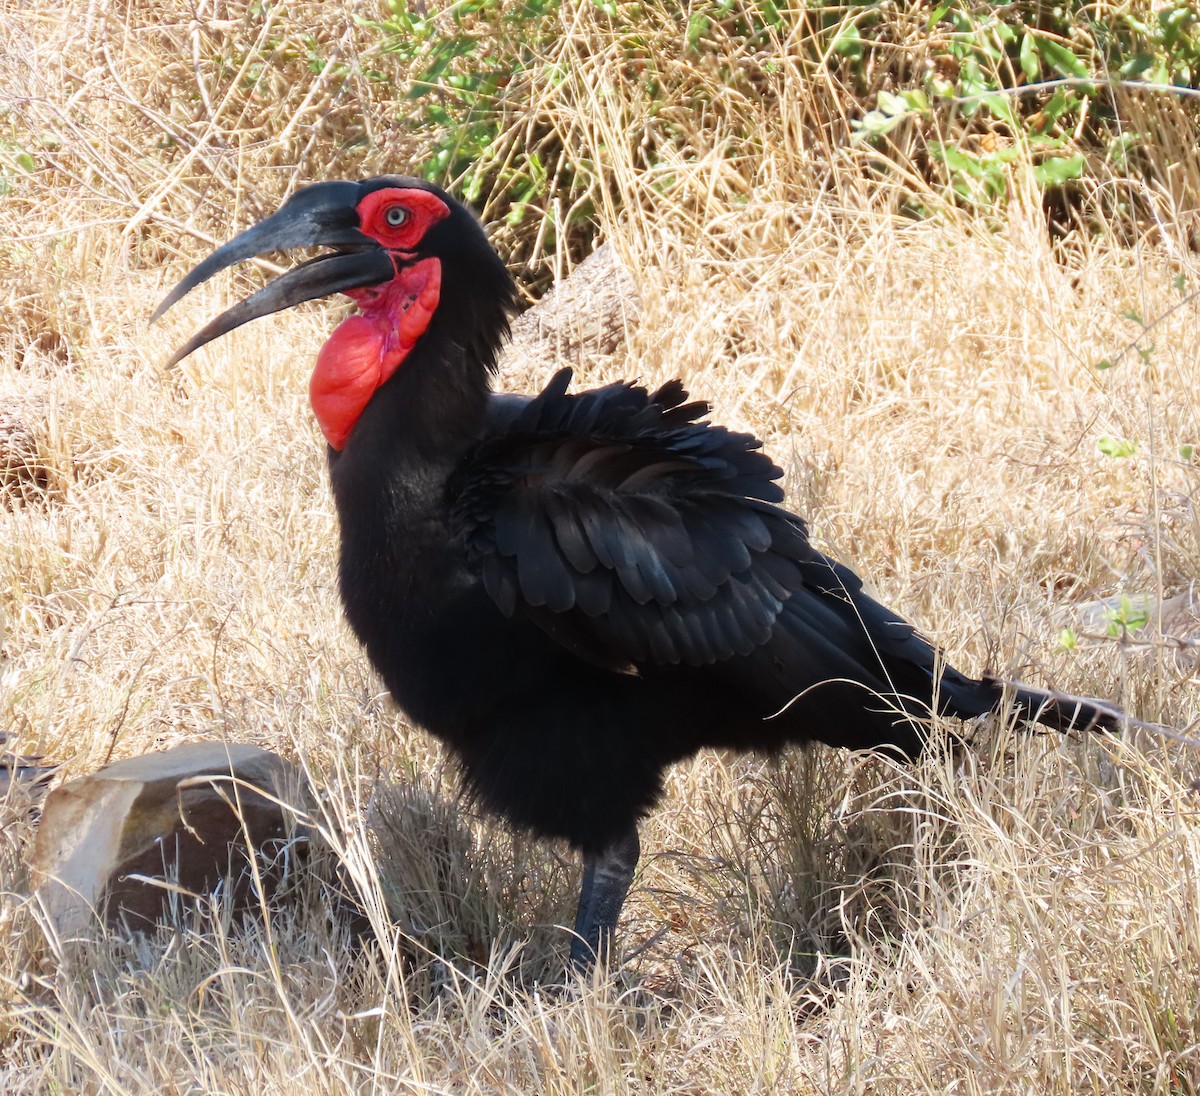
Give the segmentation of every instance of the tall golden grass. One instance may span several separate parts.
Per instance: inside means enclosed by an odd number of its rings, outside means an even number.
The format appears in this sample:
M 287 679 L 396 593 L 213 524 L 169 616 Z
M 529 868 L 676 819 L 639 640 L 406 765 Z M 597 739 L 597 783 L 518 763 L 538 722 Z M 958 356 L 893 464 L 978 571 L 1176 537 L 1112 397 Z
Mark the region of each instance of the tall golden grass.
M 24 898 L 28 823 L 16 802 L 0 809 L 0 1087 L 5 1092 L 973 1092 L 1194 1091 L 1200 1088 L 1200 847 L 1192 749 L 1154 734 L 1078 741 L 1031 734 L 998 718 L 914 766 L 817 750 L 773 761 L 706 754 L 673 770 L 622 927 L 628 960 L 613 979 L 562 990 L 562 961 L 577 875 L 570 856 L 473 815 L 434 741 L 396 716 L 339 617 L 333 573 L 336 530 L 303 380 L 333 312 L 316 305 L 242 329 L 166 374 L 161 363 L 198 323 L 245 291 L 245 274 L 216 280 L 151 329 L 146 316 L 187 265 L 304 180 L 402 170 L 421 158 L 423 135 L 404 127 L 404 84 L 372 80 L 375 5 L 24 4 L 0 4 L 0 271 L 0 414 L 21 426 L 21 463 L 2 473 L 0 721 L 22 749 L 65 761 L 67 773 L 202 735 L 260 743 L 302 760 L 329 794 L 323 826 L 371 926 L 357 943 L 336 920 L 328 873 L 305 882 L 289 911 L 264 925 L 234 926 L 219 905 L 154 939 L 58 940 Z M 1012 166 L 1012 201 L 998 222 L 928 198 L 936 217 L 901 220 L 895 191 L 861 170 L 862 149 L 839 140 L 849 108 L 833 88 L 790 77 L 785 46 L 777 100 L 722 99 L 715 73 L 695 72 L 716 105 L 655 104 L 695 123 L 693 139 L 648 167 L 630 136 L 651 122 L 597 4 L 564 2 L 559 78 L 537 89 L 537 111 L 573 154 L 604 164 L 598 222 L 637 279 L 644 311 L 625 348 L 582 369 L 581 382 L 680 375 L 730 423 L 757 431 L 787 469 L 789 494 L 821 545 L 858 568 L 886 600 L 940 639 L 953 662 L 1115 699 L 1137 716 L 1194 735 L 1197 651 L 1155 634 L 1140 650 L 1104 635 L 1061 644 L 1080 605 L 1123 593 L 1169 596 L 1200 574 L 1199 468 L 1179 450 L 1200 441 L 1194 302 L 1186 187 L 1145 195 L 1157 219 L 1131 247 L 1111 231 L 1050 240 L 1026 164 Z M 1194 162 L 1197 141 L 1161 107 L 1164 161 Z M 556 367 L 552 360 L 509 364 L 502 386 L 530 391 Z M 1127 311 L 1158 322 L 1115 369 L 1095 370 L 1141 332 Z M 344 79 L 306 65 L 312 41 L 344 62 Z M 664 65 L 689 62 L 664 29 L 654 43 Z M 1104 456 L 1099 438 L 1138 440 L 1132 457 Z

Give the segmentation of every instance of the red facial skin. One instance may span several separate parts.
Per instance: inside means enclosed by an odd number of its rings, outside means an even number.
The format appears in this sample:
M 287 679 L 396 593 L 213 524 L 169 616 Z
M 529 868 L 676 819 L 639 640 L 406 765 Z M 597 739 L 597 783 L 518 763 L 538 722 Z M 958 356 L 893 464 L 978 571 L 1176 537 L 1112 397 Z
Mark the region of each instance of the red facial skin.
M 441 261 L 431 257 L 414 262 L 413 250 L 432 226 L 450 214 L 447 206 L 433 194 L 415 189 L 389 188 L 369 193 L 358 205 L 360 228 L 390 252 L 397 276 L 386 284 L 348 292 L 360 310 L 341 323 L 321 349 L 310 383 L 310 401 L 324 436 L 335 450 L 341 451 L 362 412 L 378 388 L 390 378 L 426 330 L 440 301 Z M 386 219 L 390 210 L 403 209 L 402 224 L 392 226 Z

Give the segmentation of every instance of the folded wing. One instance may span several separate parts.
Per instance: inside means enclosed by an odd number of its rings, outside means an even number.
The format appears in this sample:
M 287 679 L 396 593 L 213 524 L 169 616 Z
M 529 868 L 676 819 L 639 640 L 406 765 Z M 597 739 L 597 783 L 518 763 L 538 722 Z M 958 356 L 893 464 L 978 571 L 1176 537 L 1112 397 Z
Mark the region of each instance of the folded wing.
M 578 394 L 566 394 L 571 370 L 562 370 L 543 391 L 473 453 L 452 483 L 454 522 L 490 596 L 505 614 L 525 616 L 585 660 L 619 670 L 642 663 L 704 665 L 750 652 L 768 640 L 785 602 L 804 582 L 803 564 L 814 557 L 801 520 L 774 505 L 782 499 L 779 468 L 759 451 L 758 439 L 704 422 L 707 405 L 690 401 L 678 381 L 651 393 L 635 385 L 617 384 Z

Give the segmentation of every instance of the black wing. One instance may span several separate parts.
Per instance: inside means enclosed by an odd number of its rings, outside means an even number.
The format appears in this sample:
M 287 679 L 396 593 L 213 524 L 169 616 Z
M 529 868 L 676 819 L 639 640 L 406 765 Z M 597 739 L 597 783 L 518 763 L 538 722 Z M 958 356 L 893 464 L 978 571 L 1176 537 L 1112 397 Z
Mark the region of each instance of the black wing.
M 815 558 L 801 520 L 774 505 L 782 499 L 779 468 L 759 450 L 758 439 L 701 421 L 708 405 L 689 401 L 680 382 L 671 382 L 652 394 L 630 383 L 575 394 L 566 394 L 572 371 L 564 369 L 515 415 L 507 415 L 461 466 L 450 486 L 453 523 L 489 595 L 507 616 L 522 615 L 586 660 L 618 670 L 640 663 L 702 665 L 748 653 L 768 640 L 785 602 L 804 582 L 804 563 Z
M 810 547 L 802 520 L 780 508 L 779 468 L 759 451 L 758 439 L 702 421 L 708 406 L 688 400 L 678 381 L 653 392 L 625 383 L 568 396 L 569 370 L 564 370 L 533 400 L 498 404 L 488 412 L 492 432 L 462 464 L 449 486 L 454 528 L 490 596 L 505 615 L 525 617 L 583 660 L 621 672 L 652 664 L 700 666 L 755 653 L 736 663 L 737 681 L 754 696 L 754 709 L 778 715 L 758 726 L 760 743 L 773 748 L 785 739 L 815 737 L 834 745 L 867 748 L 886 746 L 914 756 L 924 745 L 923 721 L 932 710 L 969 719 L 995 707 L 1005 683 L 990 677 L 977 681 L 944 664 L 937 648 L 909 623 L 867 595 L 856 574 Z M 1090 700 L 1014 685 L 1013 699 L 1028 717 L 1059 729 L 1116 726 L 1120 713 Z

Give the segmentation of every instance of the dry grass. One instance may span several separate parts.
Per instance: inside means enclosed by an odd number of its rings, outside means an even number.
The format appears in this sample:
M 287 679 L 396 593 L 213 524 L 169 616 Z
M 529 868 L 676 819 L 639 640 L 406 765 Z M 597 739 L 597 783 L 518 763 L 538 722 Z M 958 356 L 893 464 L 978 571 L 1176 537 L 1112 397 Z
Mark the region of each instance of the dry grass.
M 206 734 L 253 742 L 302 758 L 331 796 L 325 826 L 372 926 L 357 945 L 328 913 L 337 903 L 317 880 L 271 928 L 231 926 L 217 908 L 155 941 L 55 942 L 20 898 L 28 825 L 9 809 L 0 840 L 0 888 L 12 893 L 0 923 L 0 1087 L 5 1092 L 972 1092 L 1195 1091 L 1200 1088 L 1200 846 L 1192 750 L 1150 736 L 1074 743 L 989 723 L 969 748 L 944 751 L 913 767 L 816 751 L 777 762 L 706 755 L 673 771 L 625 920 L 627 944 L 644 947 L 611 983 L 558 990 L 576 875 L 569 857 L 469 814 L 435 744 L 397 719 L 338 615 L 333 578 L 335 525 L 303 381 L 331 311 L 315 306 L 244 328 L 164 375 L 166 353 L 245 285 L 220 279 L 150 330 L 145 316 L 189 261 L 300 179 L 402 169 L 422 138 L 394 123 L 404 90 L 354 78 L 373 41 L 347 8 L 298 2 L 266 29 L 242 3 L 218 4 L 194 24 L 187 4 L 89 4 L 83 12 L 0 3 L 0 150 L 37 145 L 40 169 L 30 177 L 4 159 L 10 192 L 1 198 L 0 411 L 23 423 L 22 477 L 0 470 L 1 721 L 19 749 L 65 760 L 69 772 Z M 645 308 L 628 346 L 585 370 L 582 381 L 681 374 L 730 421 L 757 430 L 788 468 L 790 493 L 820 540 L 941 641 L 954 661 L 1116 699 L 1142 718 L 1188 729 L 1197 717 L 1196 689 L 1166 646 L 1133 655 L 1113 640 L 1064 650 L 1057 635 L 1072 605 L 1123 592 L 1170 594 L 1200 574 L 1199 469 L 1177 457 L 1180 444 L 1200 442 L 1194 302 L 1179 309 L 1174 279 L 1198 274 L 1164 196 L 1161 229 L 1132 250 L 1100 237 L 1050 245 L 1035 198 L 1017 202 L 1001 229 L 952 210 L 920 225 L 900 220 L 831 137 L 830 91 L 786 82 L 780 103 L 725 103 L 759 139 L 731 150 L 717 120 L 653 173 L 638 165 L 631 141 L 643 103 L 598 89 L 623 87 L 595 4 L 565 4 L 575 62 L 540 104 L 581 153 L 604 149 L 618 203 L 600 211 L 603 230 L 636 273 Z M 1092 369 L 1137 333 L 1125 310 L 1157 318 L 1150 362 Z M 306 33 L 348 59 L 351 78 L 324 84 L 303 62 Z M 272 94 L 248 94 L 236 75 L 268 51 L 278 60 Z M 512 363 L 503 386 L 530 390 L 555 364 Z M 1139 440 L 1129 460 L 1099 454 L 1101 435 Z

